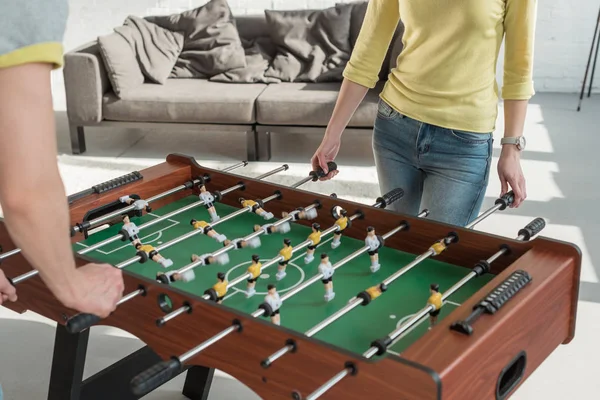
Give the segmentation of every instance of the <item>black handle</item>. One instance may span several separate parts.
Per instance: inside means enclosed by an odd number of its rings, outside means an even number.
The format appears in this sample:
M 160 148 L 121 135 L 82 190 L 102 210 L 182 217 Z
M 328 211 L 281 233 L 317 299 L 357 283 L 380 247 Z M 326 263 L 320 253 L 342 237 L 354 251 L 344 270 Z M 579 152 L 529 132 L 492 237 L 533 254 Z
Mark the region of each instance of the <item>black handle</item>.
M 475 306 L 472 314 L 463 321 L 457 321 L 451 325 L 451 329 L 470 336 L 473 332 L 472 324 L 484 313 L 494 314 L 500 310 L 503 306 L 528 284 L 532 281 L 532 277 L 525 271 L 521 270 L 517 270 L 501 283 L 497 286 L 481 301 Z
M 82 313 L 73 316 L 66 321 L 65 327 L 68 333 L 74 334 L 82 331 L 89 328 L 100 321 L 101 321 L 101 318 L 93 314 Z
M 327 163 L 328 172 L 326 174 L 324 171 L 320 166 L 317 171 L 311 171 L 309 176 L 313 176 L 313 181 L 319 180 L 318 179 L 326 176 L 329 172 L 337 170 L 337 165 L 335 162 L 331 161 Z
M 514 192 L 511 190 L 495 201 L 495 205 L 501 204 L 500 210 L 503 210 L 512 205 L 514 201 Z
M 544 229 L 546 225 L 546 221 L 542 218 L 538 217 L 532 221 L 519 231 L 517 235 L 525 237 L 522 240 L 527 241 L 529 240 L 534 236 L 540 232 Z
M 100 194 L 105 192 L 128 184 L 139 180 L 143 178 L 140 172 L 136 171 L 133 172 L 114 179 L 93 186 L 89 189 L 68 196 L 68 200 L 69 204 L 70 204 L 77 200 L 89 195 L 94 194 Z
M 156 389 L 178 375 L 182 370 L 182 365 L 177 358 L 173 358 L 167 361 L 163 361 L 142 372 L 133 378 L 130 383 L 133 394 L 137 396 L 142 396 Z
M 401 188 L 396 188 L 385 194 L 381 197 L 377 198 L 376 203 L 380 204 L 379 205 L 379 208 L 386 208 L 387 206 L 400 199 L 404 196 L 404 190 Z

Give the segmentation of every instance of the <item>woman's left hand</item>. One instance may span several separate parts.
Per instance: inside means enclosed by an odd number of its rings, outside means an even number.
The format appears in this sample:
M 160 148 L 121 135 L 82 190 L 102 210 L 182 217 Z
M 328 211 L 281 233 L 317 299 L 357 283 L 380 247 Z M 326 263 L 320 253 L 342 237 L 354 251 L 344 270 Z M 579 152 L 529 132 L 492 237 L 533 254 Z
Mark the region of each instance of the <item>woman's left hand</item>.
M 527 197 L 526 188 L 526 182 L 520 164 L 520 152 L 514 145 L 505 145 L 502 149 L 497 168 L 501 186 L 501 192 L 500 197 L 507 193 L 510 187 L 514 193 L 514 200 L 510 208 L 518 208 Z

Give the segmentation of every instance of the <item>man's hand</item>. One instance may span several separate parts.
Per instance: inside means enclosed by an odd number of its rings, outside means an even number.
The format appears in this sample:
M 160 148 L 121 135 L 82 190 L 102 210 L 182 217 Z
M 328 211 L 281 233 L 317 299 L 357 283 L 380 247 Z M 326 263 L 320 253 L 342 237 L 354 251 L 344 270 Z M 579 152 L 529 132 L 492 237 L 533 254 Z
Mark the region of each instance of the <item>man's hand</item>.
M 2 270 L 0 270 L 0 305 L 2 305 L 5 301 L 9 301 L 13 302 L 17 301 L 16 289 L 8 280 L 4 274 Z
M 120 270 L 107 264 L 95 264 L 91 263 L 77 269 L 70 285 L 72 289 L 70 293 L 56 293 L 58 299 L 66 306 L 74 309 L 82 313 L 88 313 L 96 315 L 101 318 L 107 318 L 116 308 L 116 304 L 122 297 L 124 289 L 124 284 L 122 274 Z
M 521 203 L 527 198 L 525 179 L 520 164 L 520 152 L 514 145 L 505 145 L 502 149 L 497 168 L 501 186 L 501 190 L 500 197 L 507 193 L 510 185 L 514 193 L 514 201 L 510 207 L 515 208 L 519 207 Z
M 311 160 L 313 171 L 316 171 L 320 167 L 328 174 L 324 177 L 319 179 L 323 181 L 331 179 L 337 175 L 339 171 L 328 171 L 327 164 L 335 159 L 340 149 L 341 143 L 341 137 L 336 135 L 328 135 L 326 134 L 321 144 L 313 156 Z

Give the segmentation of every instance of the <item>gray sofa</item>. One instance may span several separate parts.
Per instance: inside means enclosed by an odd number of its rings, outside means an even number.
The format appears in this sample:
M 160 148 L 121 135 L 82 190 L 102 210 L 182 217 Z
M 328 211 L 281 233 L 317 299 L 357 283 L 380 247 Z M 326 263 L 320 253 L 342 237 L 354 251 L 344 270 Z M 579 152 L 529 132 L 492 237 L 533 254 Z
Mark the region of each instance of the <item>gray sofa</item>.
M 341 82 L 311 83 L 230 83 L 214 82 L 204 79 L 168 79 L 164 85 L 145 83 L 125 100 L 119 98 L 113 91 L 96 41 L 84 45 L 66 54 L 64 72 L 68 116 L 73 154 L 80 154 L 86 151 L 84 128 L 90 126 L 115 126 L 139 128 L 147 127 L 168 129 L 185 124 L 199 131 L 237 132 L 245 138 L 247 145 L 247 159 L 252 160 L 270 160 L 270 138 L 272 134 L 299 133 L 323 133 L 333 110 Z M 370 91 L 350 122 L 348 129 L 371 133 L 377 110 L 378 95 L 401 48 L 402 26 L 399 26 L 380 74 L 381 80 L 375 89 Z M 236 17 L 235 21 L 240 37 L 248 39 L 269 35 L 264 15 Z M 363 21 L 353 21 L 351 27 L 356 37 Z

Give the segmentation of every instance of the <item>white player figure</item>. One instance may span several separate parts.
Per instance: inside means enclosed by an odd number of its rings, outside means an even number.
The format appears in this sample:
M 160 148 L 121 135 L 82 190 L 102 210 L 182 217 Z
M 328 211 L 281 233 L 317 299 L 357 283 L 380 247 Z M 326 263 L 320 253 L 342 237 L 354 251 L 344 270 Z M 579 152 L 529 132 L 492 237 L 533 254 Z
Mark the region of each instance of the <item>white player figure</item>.
M 288 213 L 289 212 L 282 212 L 282 217 L 285 218 L 289 216 L 290 216 L 292 217 L 292 221 L 305 220 L 310 220 L 315 219 L 318 215 L 317 211 L 314 207 L 308 210 L 303 209 L 305 208 L 300 208 L 298 209 L 293 211 Z
M 142 211 L 144 210 L 148 213 L 152 211 L 152 210 L 149 205 L 149 204 L 146 200 L 130 198 L 132 197 L 126 195 L 119 198 L 119 202 L 125 203 L 129 205 L 133 205 L 134 209 L 137 213 L 138 217 L 142 215 Z
M 383 245 L 383 241 L 381 237 L 376 234 L 374 227 L 370 226 L 367 229 L 367 235 L 365 239 L 365 243 L 369 248 L 368 253 L 370 257 L 371 261 L 371 266 L 370 268 L 372 272 L 376 272 L 380 269 L 380 265 L 378 261 L 378 252 L 379 248 Z
M 194 262 L 201 260 L 203 265 L 210 265 L 216 263 L 220 265 L 224 265 L 228 264 L 230 260 L 228 253 L 225 252 L 215 257 L 210 254 L 206 254 L 199 256 L 194 253 L 191 257 L 191 261 Z
M 138 235 L 140 231 L 136 224 L 130 221 L 129 216 L 125 215 L 123 218 L 123 226 L 122 230 L 124 231 L 123 235 L 128 237 L 134 247 L 139 243 L 141 243 L 140 239 Z
M 214 206 L 215 197 L 206 189 L 205 185 L 200 186 L 200 187 L 200 192 L 199 197 L 204 203 L 205 208 L 207 209 L 211 217 L 211 221 L 214 222 L 218 221 L 220 218 L 218 215 Z
M 265 235 L 269 235 L 275 233 L 275 232 L 284 234 L 285 233 L 289 232 L 291 229 L 290 224 L 287 222 L 283 223 L 271 224 L 266 224 L 262 226 L 258 225 L 254 225 L 254 232 L 260 231 L 261 230 L 263 231 Z
M 273 312 L 270 316 L 271 322 L 276 325 L 280 325 L 280 309 L 282 302 L 278 293 L 277 294 L 276 286 L 270 283 L 267 288 L 268 288 L 268 293 L 265 297 L 265 301 L 271 308 Z
M 257 248 L 261 246 L 261 242 L 260 237 L 257 236 L 248 240 L 244 240 L 240 238 L 233 239 L 229 241 L 230 240 L 226 240 L 223 242 L 225 246 L 229 246 L 227 245 L 232 244 L 234 245 L 236 250 L 242 249 L 248 247 L 253 248 Z
M 324 297 L 326 301 L 331 301 L 335 297 L 335 293 L 333 291 L 333 278 L 334 270 L 332 265 L 327 254 L 321 254 L 321 262 L 318 268 L 319 269 L 319 273 L 323 275 L 322 282 L 325 288 L 325 293 Z

